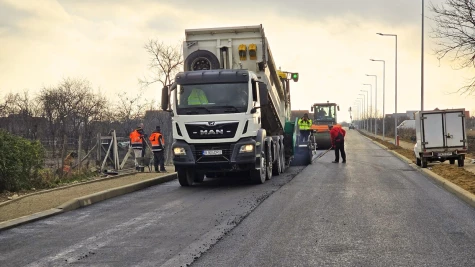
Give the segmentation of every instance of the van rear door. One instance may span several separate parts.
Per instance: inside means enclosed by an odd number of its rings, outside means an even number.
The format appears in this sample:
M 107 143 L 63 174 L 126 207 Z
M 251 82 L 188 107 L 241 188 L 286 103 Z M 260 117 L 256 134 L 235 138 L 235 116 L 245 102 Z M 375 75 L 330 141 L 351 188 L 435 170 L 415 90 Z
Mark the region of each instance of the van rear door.
M 425 149 L 443 148 L 445 139 L 444 137 L 443 114 L 441 113 L 424 113 L 423 116 L 422 123 L 423 139 L 422 141 L 425 145 Z
M 464 119 L 464 115 L 462 111 L 455 112 L 449 112 L 445 114 L 445 138 L 446 146 L 450 148 L 465 147 L 466 140 L 465 139 Z

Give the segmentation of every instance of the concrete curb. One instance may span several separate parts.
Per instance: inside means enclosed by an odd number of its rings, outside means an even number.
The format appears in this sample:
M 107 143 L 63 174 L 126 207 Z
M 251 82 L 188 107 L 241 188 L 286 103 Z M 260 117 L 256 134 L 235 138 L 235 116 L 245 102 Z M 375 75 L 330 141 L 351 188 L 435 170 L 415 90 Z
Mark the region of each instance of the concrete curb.
M 471 206 L 475 208 L 475 195 L 453 183 L 439 175 L 425 168 L 421 168 L 408 159 L 404 156 L 394 151 L 389 149 L 385 146 L 375 141 L 368 137 L 363 134 L 364 138 L 365 137 L 380 147 L 388 151 L 400 159 L 405 162 L 414 169 L 421 173 L 425 176 L 430 178 L 437 184 L 441 186 L 445 189 L 459 198 Z
M 24 224 L 56 215 L 83 207 L 108 199 L 143 189 L 149 187 L 177 179 L 177 173 L 172 173 L 166 175 L 150 179 L 132 184 L 110 189 L 70 200 L 56 208 L 54 208 L 44 211 L 3 222 L 0 222 L 0 232 L 4 230 L 9 229 Z

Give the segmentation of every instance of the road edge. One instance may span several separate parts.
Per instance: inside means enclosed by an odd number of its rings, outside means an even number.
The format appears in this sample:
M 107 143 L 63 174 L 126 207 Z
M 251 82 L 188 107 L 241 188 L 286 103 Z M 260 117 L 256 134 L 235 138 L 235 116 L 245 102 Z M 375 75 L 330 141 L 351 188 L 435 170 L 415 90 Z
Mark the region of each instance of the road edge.
M 150 187 L 156 185 L 177 179 L 177 173 L 172 173 L 166 175 L 127 185 L 106 190 L 70 200 L 55 208 L 50 209 L 3 222 L 0 222 L 0 232 L 17 226 L 35 221 L 70 211 L 112 198 Z
M 395 151 L 389 149 L 385 146 L 375 141 L 363 134 L 362 135 L 366 138 L 378 146 L 388 151 L 397 157 L 401 160 L 405 162 L 414 169 L 421 173 L 425 176 L 431 178 L 435 183 L 439 185 L 446 190 L 455 195 L 460 199 L 475 208 L 475 195 L 468 191 L 451 182 L 443 177 L 425 168 L 421 168 L 415 164 L 411 160 L 400 154 Z

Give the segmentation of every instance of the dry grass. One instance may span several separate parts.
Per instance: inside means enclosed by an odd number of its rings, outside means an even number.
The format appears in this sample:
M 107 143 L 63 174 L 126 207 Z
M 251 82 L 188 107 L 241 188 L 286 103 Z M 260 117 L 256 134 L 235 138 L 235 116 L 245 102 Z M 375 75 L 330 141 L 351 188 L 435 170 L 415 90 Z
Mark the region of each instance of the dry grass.
M 435 164 L 430 166 L 431 171 L 439 175 L 475 195 L 475 174 L 468 171 L 463 168 L 460 168 L 455 165 L 445 164 Z M 385 146 L 390 150 L 392 150 L 400 154 L 415 163 L 415 159 L 414 152 L 410 150 L 401 147 L 374 137 L 365 135 L 369 138 Z

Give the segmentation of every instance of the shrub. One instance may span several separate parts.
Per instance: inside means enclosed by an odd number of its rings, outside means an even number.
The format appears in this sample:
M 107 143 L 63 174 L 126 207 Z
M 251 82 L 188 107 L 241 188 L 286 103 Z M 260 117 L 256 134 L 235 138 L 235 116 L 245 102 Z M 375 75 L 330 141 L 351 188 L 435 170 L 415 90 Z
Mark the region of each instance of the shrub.
M 3 130 L 0 130 L 0 192 L 5 190 L 12 191 L 17 191 L 23 189 L 29 189 L 39 183 L 40 183 L 39 172 L 42 168 L 44 159 L 44 147 L 37 141 L 31 141 L 11 134 Z

